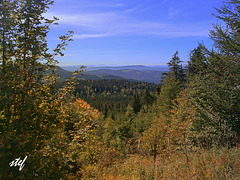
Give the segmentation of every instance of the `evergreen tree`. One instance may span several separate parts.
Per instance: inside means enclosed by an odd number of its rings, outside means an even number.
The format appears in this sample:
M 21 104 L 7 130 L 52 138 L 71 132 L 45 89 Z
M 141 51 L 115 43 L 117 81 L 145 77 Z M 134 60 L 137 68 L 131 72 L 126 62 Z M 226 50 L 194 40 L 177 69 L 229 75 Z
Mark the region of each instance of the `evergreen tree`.
M 152 104 L 154 99 L 150 93 L 150 92 L 147 88 L 143 93 L 142 97 L 141 98 L 141 103 L 144 107 L 145 104 L 147 108 L 148 111 L 148 109 Z
M 220 9 L 216 9 L 218 13 L 219 14 L 215 14 L 216 17 L 221 20 L 225 23 L 224 26 L 219 24 L 215 24 L 214 27 L 214 31 L 213 29 L 210 33 L 210 37 L 214 40 L 215 44 L 214 43 L 215 46 L 222 54 L 227 55 L 234 57 L 235 61 L 237 61 L 236 57 L 239 57 L 240 47 L 240 40 L 239 42 L 240 34 L 240 20 L 239 16 L 240 12 L 239 11 L 240 5 L 240 1 L 238 0 L 228 0 L 228 1 L 224 3 L 222 7 Z
M 188 68 L 187 66 L 188 73 L 188 77 L 198 74 L 199 75 L 204 75 L 202 74 L 206 73 L 206 69 L 208 65 L 208 61 L 207 57 L 209 53 L 209 52 L 206 47 L 202 44 L 200 43 L 198 46 L 198 47 L 191 51 L 190 56 L 190 60 L 188 62 Z
M 177 97 L 178 93 L 182 90 L 184 82 L 185 82 L 185 73 L 181 63 L 182 61 L 180 60 L 178 51 L 177 50 L 168 64 L 169 68 L 169 72 L 168 73 L 164 73 L 162 79 L 161 84 L 161 88 L 160 93 L 157 97 L 157 100 L 155 105 L 154 106 L 154 111 L 159 112 L 161 112 L 164 116 L 168 116 L 169 114 L 169 110 L 171 110 L 173 105 L 172 101 Z
M 225 145 L 229 142 L 233 142 L 233 137 L 240 135 L 240 106 L 239 102 L 240 92 L 239 85 L 240 81 L 239 44 L 240 35 L 239 28 L 240 24 L 239 13 L 240 4 L 238 0 L 232 0 L 224 4 L 223 7 L 217 10 L 219 15 L 215 16 L 219 18 L 224 22 L 226 26 L 215 25 L 213 30 L 211 32 L 211 37 L 214 41 L 218 52 L 211 52 L 207 58 L 207 67 L 204 72 L 191 79 L 189 86 L 189 96 L 192 102 L 200 114 L 200 122 L 199 120 L 195 127 L 199 132 L 199 139 L 202 139 L 202 142 L 209 146 L 215 143 Z
M 131 102 L 131 105 L 135 114 L 139 112 L 141 108 L 141 104 L 139 96 L 136 94 L 135 95 L 134 93 L 133 98 Z
M 181 63 L 184 62 L 180 60 L 179 53 L 180 52 L 176 51 L 173 56 L 169 63 L 167 63 L 169 68 L 170 72 L 174 72 L 173 73 L 176 78 L 177 79 L 181 81 L 182 82 L 184 82 L 185 78 L 185 75 L 184 70 Z
M 240 104 L 238 103 L 240 100 L 240 90 L 239 86 L 240 82 L 240 71 L 239 73 L 240 65 L 240 60 L 239 62 L 240 54 L 240 17 L 240 0 L 230 0 L 219 9 L 217 9 L 218 13 L 216 17 L 222 20 L 225 24 L 225 29 L 223 26 L 217 25 L 214 26 L 214 30 L 211 31 L 211 37 L 215 43 L 215 47 L 218 48 L 222 55 L 217 55 L 213 57 L 214 59 L 213 65 L 214 65 L 217 72 L 213 74 L 221 73 L 219 80 L 222 80 L 220 92 L 218 93 L 221 97 L 226 105 L 219 109 L 223 117 L 227 122 L 235 133 L 240 137 Z M 221 95 L 224 91 L 226 96 Z
M 181 85 L 180 81 L 176 79 L 173 72 L 169 72 L 167 76 L 164 78 L 160 93 L 157 97 L 156 103 L 154 104 L 154 108 L 156 112 L 160 112 L 164 115 L 166 116 L 169 115 L 169 111 L 172 107 L 173 103 L 172 102 L 177 96 L 181 89 Z

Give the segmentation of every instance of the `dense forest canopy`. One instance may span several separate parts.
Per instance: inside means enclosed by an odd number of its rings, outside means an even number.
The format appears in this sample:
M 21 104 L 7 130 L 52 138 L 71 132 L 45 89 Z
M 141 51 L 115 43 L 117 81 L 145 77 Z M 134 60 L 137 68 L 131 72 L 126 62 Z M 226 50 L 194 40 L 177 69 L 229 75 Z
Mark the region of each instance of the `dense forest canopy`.
M 46 0 L 1 0 L 0 9 L 0 79 L 0 179 L 236 179 L 240 177 L 240 153 L 239 149 L 240 131 L 240 63 L 239 59 L 240 51 L 240 0 L 230 0 L 224 3 L 215 16 L 224 24 L 215 24 L 210 32 L 210 36 L 214 42 L 214 47 L 210 50 L 201 43 L 191 51 L 188 66 L 184 67 L 177 51 L 173 54 L 172 59 L 168 62 L 169 71 L 163 74 L 161 83 L 157 85 L 151 83 L 112 79 L 104 80 L 77 80 L 78 75 L 82 70 L 77 71 L 66 81 L 61 82 L 57 73 L 57 64 L 56 57 L 64 55 L 63 51 L 74 33 L 70 31 L 65 35 L 59 37 L 61 41 L 51 53 L 46 40 L 51 25 L 56 24 L 57 18 L 50 20 L 43 15 L 54 1 Z M 11 161 L 27 157 L 23 169 L 16 166 L 12 167 Z
M 142 82 L 137 82 L 125 80 L 110 79 L 110 80 L 104 79 L 102 80 L 80 80 L 76 88 L 75 95 L 80 98 L 86 100 L 89 104 L 105 114 L 106 115 L 112 112 L 124 112 L 132 100 L 133 102 L 133 97 L 136 93 L 143 101 L 144 97 L 145 99 L 144 94 L 147 90 L 150 97 L 154 96 L 155 91 L 159 86 L 152 83 Z M 153 95 L 150 95 L 150 91 L 151 93 Z

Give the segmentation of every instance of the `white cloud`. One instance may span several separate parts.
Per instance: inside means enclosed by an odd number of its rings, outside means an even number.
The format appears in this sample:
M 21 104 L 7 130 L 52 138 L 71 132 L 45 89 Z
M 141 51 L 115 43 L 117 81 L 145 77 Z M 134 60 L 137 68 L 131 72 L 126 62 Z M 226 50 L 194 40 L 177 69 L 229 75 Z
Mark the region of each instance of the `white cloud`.
M 53 15 L 59 18 L 60 25 L 67 25 L 76 26 L 79 31 L 75 33 L 84 32 L 84 34 L 75 35 L 75 39 L 97 38 L 113 36 L 128 35 L 149 35 L 161 37 L 181 37 L 204 36 L 208 36 L 209 31 L 208 30 L 211 25 L 209 22 L 202 23 L 198 23 L 180 24 L 179 23 L 173 24 L 156 22 L 152 22 L 134 19 L 129 16 L 128 17 L 128 13 L 123 13 L 119 11 L 115 11 L 107 12 L 97 13 L 93 12 L 83 13 L 77 13 L 75 12 L 71 14 L 65 13 L 49 13 L 45 15 L 49 18 L 53 16 Z M 169 16 L 175 16 L 178 12 L 171 9 L 171 12 L 169 12 Z M 125 10 L 125 12 L 130 12 L 134 11 L 140 7 L 138 6 L 131 9 Z
M 58 13 L 49 13 L 45 16 L 49 18 L 55 16 L 59 18 L 60 19 L 59 23 L 85 27 L 86 28 L 92 28 L 100 26 L 104 24 L 108 23 L 112 16 L 114 19 L 115 14 L 113 13 L 86 13 L 72 14 L 66 13 L 68 14 Z
M 112 34 L 108 33 L 105 33 L 101 34 L 76 34 L 72 37 L 75 39 L 79 39 L 94 38 L 98 38 L 112 36 Z
M 140 6 L 141 5 L 139 5 L 135 7 L 130 9 L 125 10 L 124 13 L 132 12 L 137 10 Z

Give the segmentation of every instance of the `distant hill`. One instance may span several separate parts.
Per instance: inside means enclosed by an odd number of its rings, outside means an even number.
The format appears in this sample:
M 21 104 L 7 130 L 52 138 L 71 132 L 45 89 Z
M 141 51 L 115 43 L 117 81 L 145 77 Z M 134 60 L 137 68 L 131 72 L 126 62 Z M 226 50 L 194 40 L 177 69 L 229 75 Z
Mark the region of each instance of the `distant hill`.
M 101 69 L 119 70 L 129 69 L 141 71 L 147 71 L 145 70 L 154 71 L 168 71 L 168 66 L 164 65 L 151 66 L 139 65 L 127 65 L 123 66 L 119 65 L 87 65 L 87 71 L 93 71 Z M 76 65 L 74 66 L 62 66 L 63 69 L 68 71 L 73 72 L 80 69 L 81 65 Z
M 94 65 L 90 65 L 92 66 L 87 66 L 87 70 L 82 74 L 85 74 L 84 79 L 92 79 L 90 80 L 99 79 L 125 79 L 138 81 L 142 81 L 154 83 L 158 84 L 160 81 L 162 73 L 168 71 L 168 67 L 166 66 L 150 66 L 138 65 L 118 66 L 112 66 L 100 65 L 96 66 Z M 77 66 L 63 66 L 61 70 L 65 70 L 73 72 L 78 69 L 79 70 L 81 66 L 75 65 Z
M 158 84 L 159 83 L 161 78 L 161 74 L 167 71 L 160 71 L 142 70 L 142 71 L 131 69 L 116 70 L 108 69 L 101 69 L 97 70 L 84 72 L 84 74 L 89 75 L 103 76 L 107 76 L 111 75 L 118 76 L 128 79 L 132 79 L 140 81 L 150 82 Z
M 83 73 L 76 75 L 77 78 L 82 79 L 91 80 L 106 79 L 124 79 L 122 80 L 126 79 L 126 78 L 114 75 L 98 75 L 100 76 L 89 74 L 85 74 L 82 76 Z M 73 72 L 67 71 L 60 67 L 57 67 L 56 73 L 60 76 L 60 80 L 62 81 L 66 80 L 71 77 L 72 77 Z M 129 80 L 131 80 L 130 78 Z

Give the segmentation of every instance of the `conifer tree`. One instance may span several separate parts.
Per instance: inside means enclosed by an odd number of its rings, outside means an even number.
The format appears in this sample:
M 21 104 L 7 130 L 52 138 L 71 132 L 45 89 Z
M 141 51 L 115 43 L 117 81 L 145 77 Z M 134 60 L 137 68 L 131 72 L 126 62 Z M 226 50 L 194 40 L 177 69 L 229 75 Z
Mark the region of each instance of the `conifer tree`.
M 214 25 L 214 30 L 211 31 L 211 37 L 215 43 L 215 47 L 220 51 L 222 55 L 218 55 L 214 56 L 213 64 L 218 71 L 221 75 L 219 79 L 222 79 L 222 83 L 218 84 L 222 87 L 220 90 L 225 93 L 225 97 L 221 96 L 225 105 L 221 107 L 220 111 L 222 116 L 233 131 L 240 137 L 240 104 L 238 103 L 240 100 L 240 90 L 239 86 L 240 82 L 240 73 L 239 71 L 240 67 L 240 63 L 239 59 L 240 55 L 240 17 L 240 0 L 230 0 L 224 4 L 220 9 L 217 9 L 218 15 L 214 15 L 225 23 L 225 26 L 218 25 Z M 221 92 L 218 93 L 221 94 Z
M 173 72 L 173 73 L 176 78 L 177 79 L 181 81 L 182 83 L 185 79 L 185 75 L 183 67 L 181 63 L 184 62 L 180 60 L 179 53 L 180 52 L 176 51 L 173 56 L 169 63 L 167 63 L 169 68 L 169 71 L 172 72 Z
M 173 103 L 172 102 L 177 96 L 181 89 L 181 85 L 180 81 L 176 79 L 173 72 L 169 72 L 165 78 L 164 78 L 160 93 L 157 97 L 156 103 L 154 106 L 155 111 L 160 112 L 164 115 L 167 116 L 169 115 L 169 111 L 172 107 Z
M 218 9 L 216 9 L 218 14 L 214 14 L 216 17 L 224 22 L 224 25 L 219 24 L 215 24 L 214 27 L 214 31 L 213 29 L 210 33 L 210 37 L 214 40 L 215 44 L 214 44 L 216 48 L 218 48 L 222 54 L 227 55 L 229 55 L 233 57 L 237 57 L 239 56 L 240 48 L 240 44 L 239 40 L 240 36 L 240 20 L 239 16 L 240 12 L 239 11 L 240 5 L 240 1 L 238 0 L 229 0 L 226 2 L 224 2 L 222 7 Z
M 134 93 L 133 98 L 131 102 L 131 105 L 135 114 L 139 112 L 141 108 L 141 104 L 139 96 L 136 94 L 135 95 Z
M 205 73 L 206 73 L 206 69 L 208 65 L 208 61 L 207 57 L 210 52 L 207 49 L 202 43 L 198 43 L 200 44 L 195 49 L 191 51 L 190 56 L 190 60 L 188 62 L 188 68 L 187 66 L 188 73 L 188 77 L 192 76 L 197 74 L 202 75 Z
M 214 30 L 211 31 L 211 37 L 214 41 L 217 52 L 211 51 L 207 58 L 207 68 L 205 68 L 203 73 L 194 77 L 189 85 L 189 96 L 192 102 L 197 109 L 201 116 L 200 120 L 196 128 L 199 132 L 199 139 L 202 139 L 202 142 L 208 146 L 211 146 L 212 144 L 225 145 L 228 143 L 232 143 L 235 136 L 239 137 L 240 127 L 240 107 L 239 103 L 240 91 L 239 87 L 240 79 L 240 75 L 239 71 L 240 67 L 239 58 L 239 40 L 240 34 L 239 30 L 240 24 L 239 14 L 240 2 L 239 0 L 231 0 L 223 4 L 224 5 L 219 9 L 217 9 L 218 14 L 216 17 L 224 21 L 224 26 L 218 24 L 214 26 Z
M 148 111 L 148 109 L 152 104 L 154 99 L 153 98 L 148 89 L 146 89 L 143 93 L 142 97 L 141 98 L 141 103 L 144 107 L 145 104 L 147 108 Z

